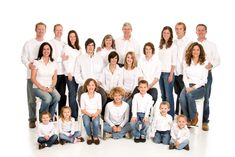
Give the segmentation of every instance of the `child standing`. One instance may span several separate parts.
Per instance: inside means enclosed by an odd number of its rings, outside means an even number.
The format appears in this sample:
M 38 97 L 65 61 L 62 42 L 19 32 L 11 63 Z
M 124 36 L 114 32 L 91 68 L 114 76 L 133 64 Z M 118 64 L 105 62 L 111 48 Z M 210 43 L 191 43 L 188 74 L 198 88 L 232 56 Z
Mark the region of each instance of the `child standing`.
M 153 104 L 153 99 L 151 95 L 147 93 L 148 89 L 148 82 L 145 80 L 141 80 L 140 82 L 139 80 L 138 87 L 139 93 L 136 93 L 133 98 L 132 103 L 132 116 L 131 121 L 132 133 L 134 137 L 134 142 L 146 142 L 146 138 L 147 130 L 149 126 L 149 117 L 150 109 Z M 140 129 L 140 125 L 141 123 L 141 127 Z
M 176 149 L 180 150 L 182 149 L 189 150 L 189 142 L 190 132 L 187 126 L 187 117 L 184 115 L 180 115 L 178 116 L 177 117 L 177 123 L 173 125 L 173 126 L 171 130 L 171 137 L 169 149 Z
M 58 144 L 58 137 L 55 133 L 55 129 L 53 124 L 54 123 L 50 122 L 51 116 L 49 112 L 45 111 L 43 112 L 42 113 L 41 119 L 42 123 L 39 124 L 38 129 L 38 138 L 37 140 L 39 144 L 39 149 L 42 149 L 46 147 L 50 147 L 54 144 Z
M 161 103 L 159 107 L 160 111 L 160 112 L 157 113 L 156 116 L 154 116 L 152 124 L 151 133 L 151 137 L 153 137 L 153 142 L 158 144 L 160 143 L 164 143 L 162 144 L 168 145 L 170 141 L 170 131 L 172 124 L 172 118 L 170 114 L 167 113 L 170 111 L 170 106 L 169 102 L 165 101 L 164 101 L 162 102 Z
M 97 146 L 100 142 L 98 137 L 99 127 L 99 121 L 100 115 L 102 108 L 102 99 L 100 94 L 96 92 L 98 86 L 97 85 L 96 81 L 93 79 L 90 78 L 86 80 L 84 84 L 84 88 L 85 94 L 84 92 L 81 96 L 81 111 L 83 115 L 82 117 L 83 119 L 83 123 L 86 131 L 87 137 L 88 135 L 87 141 L 88 146 L 94 142 Z M 92 123 L 92 127 L 91 126 Z
M 116 87 L 111 90 L 110 95 L 113 100 L 114 101 L 110 102 L 106 105 L 105 112 L 105 118 L 104 116 L 105 121 L 104 126 L 105 136 L 103 137 L 107 138 L 107 136 L 112 134 L 112 137 L 115 139 L 119 139 L 124 137 L 125 134 L 126 138 L 130 138 L 129 131 L 130 133 L 131 129 L 129 122 L 128 124 L 129 116 L 129 106 L 126 102 L 122 101 L 123 96 L 125 95 L 125 90 L 120 87 Z
M 80 132 L 75 130 L 75 122 L 74 118 L 71 117 L 71 108 L 68 106 L 63 106 L 61 110 L 60 117 L 61 117 L 58 122 L 59 132 L 60 143 L 62 144 L 62 145 L 66 143 L 66 142 L 71 143 L 83 142 L 85 140 L 81 137 L 81 133 Z

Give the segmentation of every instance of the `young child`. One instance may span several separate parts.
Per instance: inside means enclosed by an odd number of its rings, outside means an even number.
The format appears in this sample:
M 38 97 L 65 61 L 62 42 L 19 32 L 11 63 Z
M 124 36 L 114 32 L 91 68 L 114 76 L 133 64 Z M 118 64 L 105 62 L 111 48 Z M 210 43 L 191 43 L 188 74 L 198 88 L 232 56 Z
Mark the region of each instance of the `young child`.
M 172 118 L 170 114 L 167 113 L 170 111 L 170 106 L 169 102 L 165 101 L 164 101 L 162 102 L 161 103 L 159 107 L 160 111 L 161 112 L 157 112 L 153 119 L 152 124 L 151 131 L 151 135 L 149 136 L 153 137 L 153 142 L 158 144 L 160 143 L 164 143 L 162 144 L 168 145 L 170 141 L 170 131 L 172 124 Z
M 100 94 L 96 92 L 98 86 L 97 85 L 96 81 L 93 79 L 90 78 L 86 80 L 83 87 L 84 87 L 85 94 L 84 92 L 81 96 L 80 102 L 81 100 L 81 111 L 83 115 L 82 118 L 83 118 L 83 122 L 86 132 L 87 136 L 87 144 L 89 145 L 93 143 L 95 143 L 97 146 L 100 142 L 98 137 L 99 127 L 99 121 L 100 115 L 102 108 L 102 99 Z M 92 131 L 91 129 L 92 127 Z
M 149 117 L 150 109 L 153 104 L 153 100 L 151 95 L 147 93 L 148 87 L 148 82 L 145 80 L 141 80 L 140 82 L 139 80 L 138 87 L 139 93 L 136 93 L 133 98 L 132 103 L 132 116 L 131 121 L 132 133 L 134 137 L 134 142 L 138 143 L 139 142 L 146 142 L 146 138 L 147 130 L 149 126 Z M 140 129 L 140 125 L 141 123 L 141 127 Z
M 111 90 L 110 95 L 113 100 L 113 101 L 108 103 L 106 106 L 105 111 L 105 115 L 104 120 L 105 118 L 104 129 L 105 134 L 104 138 L 108 138 L 108 136 L 111 137 L 110 134 L 115 139 L 119 139 L 124 137 L 125 136 L 127 137 L 125 138 L 130 138 L 130 134 L 129 134 L 131 130 L 130 124 L 128 123 L 129 117 L 129 106 L 126 102 L 122 101 L 123 96 L 125 95 L 125 90 L 120 87 L 116 87 Z
M 59 122 L 58 120 L 59 134 L 60 142 L 62 145 L 66 143 L 66 142 L 71 143 L 83 142 L 85 140 L 81 137 L 81 133 L 80 132 L 75 130 L 75 122 L 74 118 L 71 117 L 71 108 L 68 106 L 63 106 L 61 110 L 60 117 Z
M 189 150 L 189 142 L 190 132 L 187 126 L 187 117 L 184 115 L 180 115 L 178 116 L 177 117 L 177 123 L 173 125 L 173 126 L 171 130 L 171 137 L 169 149 L 176 149 L 180 150 L 182 149 Z
M 38 138 L 37 140 L 39 144 L 39 149 L 42 149 L 46 147 L 50 147 L 54 144 L 58 144 L 58 137 L 55 133 L 55 128 L 52 122 L 50 122 L 51 116 L 49 112 L 45 111 L 43 113 L 42 111 L 41 120 L 43 122 L 39 124 L 38 129 Z

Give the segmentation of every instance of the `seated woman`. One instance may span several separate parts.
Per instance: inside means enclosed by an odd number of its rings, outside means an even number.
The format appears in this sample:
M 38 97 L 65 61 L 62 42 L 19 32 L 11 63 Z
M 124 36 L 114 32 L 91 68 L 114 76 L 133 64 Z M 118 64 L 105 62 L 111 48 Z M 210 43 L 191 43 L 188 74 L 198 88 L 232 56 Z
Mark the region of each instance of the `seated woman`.
M 186 51 L 185 60 L 185 61 L 183 69 L 183 79 L 185 86 L 180 95 L 180 100 L 179 98 L 180 103 L 183 113 L 188 119 L 188 123 L 194 126 L 197 124 L 198 120 L 198 115 L 196 107 L 196 103 L 195 100 L 203 97 L 205 93 L 205 84 L 207 83 L 207 79 L 208 71 L 205 67 L 207 65 L 204 50 L 201 44 L 195 42 L 191 44 L 190 45 Z
M 31 70 L 31 79 L 33 83 L 33 91 L 36 97 L 38 97 L 42 100 L 41 105 L 40 111 L 40 116 L 43 111 L 49 111 L 51 115 L 51 117 L 53 117 L 55 112 L 56 107 L 60 99 L 60 95 L 56 89 L 55 90 L 55 86 L 57 81 L 57 66 L 52 57 L 52 47 L 49 43 L 45 42 L 40 45 L 38 56 L 36 60 L 35 59 L 33 65 L 34 63 L 35 68 Z

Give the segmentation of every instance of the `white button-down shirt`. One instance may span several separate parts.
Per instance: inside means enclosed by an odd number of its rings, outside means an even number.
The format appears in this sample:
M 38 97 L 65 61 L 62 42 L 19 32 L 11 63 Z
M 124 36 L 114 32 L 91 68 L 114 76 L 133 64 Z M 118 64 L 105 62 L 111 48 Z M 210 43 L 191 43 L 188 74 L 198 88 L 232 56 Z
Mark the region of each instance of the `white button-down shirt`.
M 188 139 L 189 141 L 190 133 L 190 132 L 186 124 L 184 128 L 179 128 L 177 124 L 175 123 L 172 128 L 171 131 L 171 136 L 174 140 L 178 140 L 181 144 L 184 140 Z
M 138 85 L 138 69 L 137 67 L 131 70 L 126 70 L 123 66 L 122 70 L 123 68 L 123 86 L 126 92 L 130 92 L 132 93 L 137 85 Z
M 109 50 L 105 48 L 101 48 L 103 49 L 99 52 L 96 53 L 98 54 L 103 58 L 104 66 L 107 66 L 109 62 L 108 59 L 108 54 L 109 56 L 110 52 L 115 51 L 115 49 L 111 49 Z
M 140 93 L 136 93 L 133 98 L 132 103 L 132 117 L 137 117 L 137 112 L 145 113 L 145 117 L 149 117 L 150 110 L 153 104 L 153 99 L 151 95 L 147 93 L 142 96 Z

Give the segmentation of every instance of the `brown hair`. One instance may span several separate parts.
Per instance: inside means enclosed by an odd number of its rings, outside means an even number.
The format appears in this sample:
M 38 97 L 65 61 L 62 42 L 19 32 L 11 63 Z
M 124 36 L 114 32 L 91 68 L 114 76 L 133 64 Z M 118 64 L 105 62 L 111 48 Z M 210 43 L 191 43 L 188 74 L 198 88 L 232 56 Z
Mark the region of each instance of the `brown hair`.
M 71 113 L 71 108 L 68 106 L 63 106 L 61 109 L 60 116 L 63 122 L 64 122 L 65 117 L 64 116 L 63 114 L 64 110 L 68 109 L 70 112 Z M 71 114 L 70 116 L 69 120 L 71 120 Z
M 152 51 L 152 54 L 156 53 L 155 52 L 155 48 L 153 43 L 149 42 L 145 43 L 145 44 L 143 48 L 143 53 L 146 54 L 145 52 L 145 48 L 148 46 L 151 47 Z
M 56 27 L 62 27 L 62 28 L 64 27 L 60 24 L 55 24 L 54 27 L 53 31 L 55 31 Z
M 187 117 L 185 115 L 181 114 L 182 115 L 178 115 L 176 119 L 178 123 L 179 118 L 184 118 L 186 121 L 187 123 Z
M 43 111 L 41 114 L 41 119 L 43 115 L 48 115 L 50 119 L 51 117 L 51 116 L 50 112 L 47 111 Z
M 110 98 L 113 99 L 115 94 L 120 94 L 122 96 L 126 95 L 125 94 L 125 90 L 121 87 L 115 87 L 111 89 L 110 94 Z
M 178 22 L 178 24 L 177 22 L 175 26 L 182 25 L 184 29 L 184 31 L 186 31 L 186 27 L 185 23 L 181 22 Z
M 168 108 L 170 108 L 170 105 L 168 101 L 162 101 L 160 104 L 159 109 L 161 106 L 162 105 L 167 105 Z
M 191 64 L 191 60 L 193 57 L 192 52 L 194 47 L 197 46 L 199 47 L 200 51 L 199 59 L 199 63 L 202 64 L 205 62 L 206 58 L 205 52 L 202 46 L 202 45 L 197 42 L 194 42 L 190 44 L 186 51 L 185 58 L 186 63 L 189 67 Z
M 93 78 L 88 78 L 85 82 L 83 86 L 83 90 L 84 92 L 88 92 L 87 87 L 90 82 L 94 82 L 95 86 L 96 86 L 95 91 L 97 91 L 98 87 L 96 80 L 92 79 Z
M 163 47 L 163 45 L 166 45 L 166 48 L 170 48 L 173 43 L 173 32 L 171 27 L 170 26 L 166 26 L 162 29 L 161 36 L 159 47 L 161 50 Z M 163 37 L 163 33 L 165 30 L 169 30 L 170 34 L 170 37 L 168 41 L 167 40 L 167 43 Z
M 203 26 L 207 32 L 207 26 L 204 24 L 198 24 L 196 27 L 196 28 L 200 26 Z
M 131 66 L 131 69 L 135 69 L 133 68 L 137 67 L 137 60 L 134 52 L 130 51 L 128 52 L 127 53 L 125 57 L 124 64 L 124 68 L 127 69 L 128 67 L 127 63 L 126 59 L 127 61 L 127 56 L 130 55 L 131 55 L 131 56 L 133 60 L 133 62 Z
M 36 22 L 35 28 L 35 32 L 37 28 L 40 24 L 41 25 L 45 26 L 45 30 L 46 28 L 46 24 L 45 24 L 42 22 L 38 22 L 37 24 Z
M 105 36 L 102 41 L 101 47 L 103 48 L 106 47 L 105 42 L 106 39 L 112 39 L 112 45 L 111 46 L 114 50 L 116 48 L 115 43 L 115 41 L 113 37 L 111 36 L 113 35 L 108 34 L 106 35 Z
M 138 82 L 138 86 L 140 86 L 140 84 L 146 84 L 148 87 L 148 82 L 145 80 L 141 80 Z

